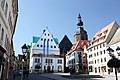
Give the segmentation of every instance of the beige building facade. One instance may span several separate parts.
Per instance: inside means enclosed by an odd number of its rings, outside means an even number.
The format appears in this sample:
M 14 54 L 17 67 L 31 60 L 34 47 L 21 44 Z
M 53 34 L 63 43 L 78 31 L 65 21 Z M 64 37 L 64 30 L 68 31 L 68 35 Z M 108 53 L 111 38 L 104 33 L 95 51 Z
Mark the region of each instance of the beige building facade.
M 119 27 L 120 26 L 116 23 L 118 22 L 113 21 L 115 22 L 113 22 L 96 33 L 94 37 L 92 39 L 89 45 L 88 50 L 88 62 L 89 74 L 92 75 L 101 75 L 103 76 L 108 75 L 112 72 L 109 70 L 111 70 L 107 65 L 107 63 L 111 58 L 107 52 L 108 51 L 106 51 L 108 47 L 107 48 L 108 43 L 109 43 Z

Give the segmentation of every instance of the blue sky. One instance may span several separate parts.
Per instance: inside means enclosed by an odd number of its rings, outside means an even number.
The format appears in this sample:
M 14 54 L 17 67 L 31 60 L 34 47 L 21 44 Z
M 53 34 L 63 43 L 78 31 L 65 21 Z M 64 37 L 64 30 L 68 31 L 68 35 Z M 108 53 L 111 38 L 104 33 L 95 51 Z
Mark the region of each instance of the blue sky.
M 58 38 L 59 42 L 60 42 L 64 35 L 67 35 L 69 39 L 73 42 L 74 38 L 73 39 L 74 33 L 77 29 L 77 21 L 78 13 L 80 13 L 84 24 L 84 29 L 88 32 L 89 38 L 89 39 L 93 39 L 92 38 L 96 32 L 109 24 L 114 21 L 118 21 L 117 22 L 120 26 L 120 9 L 119 11 L 120 5 L 120 0 L 18 0 L 19 6 L 18 5 L 19 9 L 18 15 L 19 14 L 17 22 L 16 29 L 13 40 L 16 54 L 19 53 L 21 53 L 21 47 L 24 43 L 29 44 L 31 44 L 32 40 L 32 36 L 41 36 L 43 28 L 44 30 L 46 26 L 47 27 L 48 27 L 50 31 L 53 36 Z

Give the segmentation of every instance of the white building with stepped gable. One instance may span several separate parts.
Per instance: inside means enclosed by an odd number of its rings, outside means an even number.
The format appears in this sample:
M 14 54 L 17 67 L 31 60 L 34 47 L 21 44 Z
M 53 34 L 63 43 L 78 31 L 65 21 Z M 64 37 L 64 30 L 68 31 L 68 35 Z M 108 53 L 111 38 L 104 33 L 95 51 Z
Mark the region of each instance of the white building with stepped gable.
M 41 67 L 40 68 L 39 71 L 42 72 L 63 72 L 64 70 L 64 61 L 63 61 L 64 59 L 62 55 L 60 55 L 60 49 L 58 47 L 59 43 L 58 45 L 58 39 L 53 37 L 49 31 L 47 27 L 46 29 L 44 29 L 42 34 L 41 37 L 35 37 L 34 35 L 31 49 L 30 58 L 30 68 L 31 72 L 33 72 L 38 71 L 37 66 Z

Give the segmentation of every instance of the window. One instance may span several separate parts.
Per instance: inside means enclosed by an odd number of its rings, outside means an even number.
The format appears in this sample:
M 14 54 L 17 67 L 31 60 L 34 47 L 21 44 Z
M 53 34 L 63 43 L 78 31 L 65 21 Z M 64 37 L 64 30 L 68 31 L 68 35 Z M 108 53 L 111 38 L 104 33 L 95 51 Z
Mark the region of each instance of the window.
M 90 54 L 89 57 L 90 59 L 92 56 L 92 54 Z
M 56 46 L 53 47 L 56 48 Z
M 90 48 L 90 53 L 92 50 L 92 48 Z
M 96 53 L 94 53 L 94 56 L 96 56 Z
M 48 35 L 49 37 L 49 34 Z
M 97 48 L 98 50 L 98 45 Z
M 58 64 L 62 64 L 62 60 L 59 60 L 58 58 Z
M 45 35 L 46 37 L 46 32 Z
M 105 55 L 105 51 L 104 49 L 104 53 Z
M 51 47 L 52 48 L 53 48 L 52 44 Z
M 39 47 L 39 44 L 37 44 L 37 47 Z
M 40 63 L 40 59 L 39 58 L 37 62 Z
M 48 59 L 48 63 L 50 63 L 50 59 Z
M 106 58 L 104 58 L 104 62 L 106 62 Z
M 99 72 L 100 74 L 100 67 L 98 67 Z
M 95 66 L 95 73 L 97 73 L 97 68 Z
M 101 62 L 103 62 L 102 58 L 101 57 Z
M 105 44 L 103 42 L 103 47 L 105 47 Z
M 47 61 L 49 60 L 45 59 L 45 63 L 49 62 Z
M 2 0 L 1 5 L 1 7 L 4 11 L 5 0 Z
M 102 47 L 100 43 L 100 49 Z
M 89 66 L 89 72 L 93 72 L 93 70 L 92 66 Z
M 102 55 L 102 51 L 100 51 L 101 56 Z
M 99 59 L 97 59 L 98 64 L 99 63 Z
M 43 47 L 43 45 L 40 45 L 40 47 Z
M 6 13 L 4 13 L 7 18 L 8 7 L 8 4 L 6 2 L 5 12 Z
M 37 58 L 35 58 L 35 63 L 37 63 Z
M 97 56 L 99 56 L 99 53 L 97 51 Z
M 51 43 L 53 41 L 51 38 Z
M 95 59 L 95 63 L 96 65 L 96 61 Z
M 43 41 L 43 38 L 41 38 L 41 41 Z
M 1 39 L 3 42 L 4 34 L 4 29 L 2 27 Z

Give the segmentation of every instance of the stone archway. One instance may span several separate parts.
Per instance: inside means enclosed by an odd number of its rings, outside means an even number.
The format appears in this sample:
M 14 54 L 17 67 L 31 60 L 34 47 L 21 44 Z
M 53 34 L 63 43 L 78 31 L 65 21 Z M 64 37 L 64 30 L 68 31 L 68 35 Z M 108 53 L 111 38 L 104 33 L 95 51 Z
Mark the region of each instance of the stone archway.
M 62 66 L 60 64 L 58 67 L 58 72 L 62 72 Z

